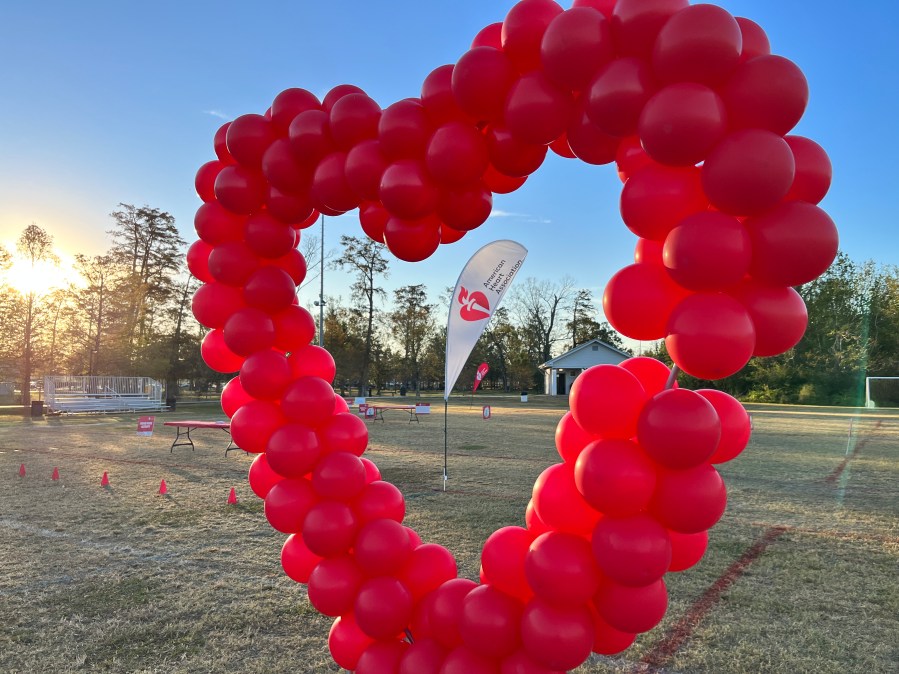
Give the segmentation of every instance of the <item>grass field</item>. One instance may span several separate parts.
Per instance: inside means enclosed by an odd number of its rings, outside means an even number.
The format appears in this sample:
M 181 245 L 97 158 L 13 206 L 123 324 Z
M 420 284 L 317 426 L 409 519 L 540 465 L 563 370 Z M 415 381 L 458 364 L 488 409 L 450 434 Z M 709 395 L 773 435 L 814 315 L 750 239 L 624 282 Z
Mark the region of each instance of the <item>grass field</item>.
M 136 437 L 134 417 L 95 417 L 35 420 L 0 418 L 0 672 L 335 672 L 325 644 L 330 621 L 310 607 L 303 588 L 283 575 L 278 557 L 284 536 L 271 529 L 245 480 L 250 458 L 240 452 L 223 453 L 228 438 L 213 429 L 194 433 L 197 449 L 169 449 L 174 430 L 161 427 L 162 420 L 223 417 L 216 405 L 206 404 L 159 416 L 153 438 Z M 751 406 L 755 434 L 743 456 L 721 468 L 729 490 L 728 511 L 711 533 L 709 552 L 697 568 L 667 576 L 671 600 L 665 622 L 614 658 L 595 658 L 577 670 L 579 674 L 606 672 L 897 672 L 899 660 L 899 411 Z M 450 406 L 449 491 L 442 493 L 443 417 L 440 406 L 418 425 L 397 411 L 370 425 L 370 457 L 407 496 L 407 521 L 426 541 L 444 544 L 456 554 L 461 574 L 476 579 L 481 544 L 492 531 L 507 524 L 521 524 L 535 476 L 557 460 L 552 433 L 566 403 L 537 396 L 527 403 L 492 397 L 493 418 L 482 420 L 480 407 L 461 400 Z M 225 503 L 232 485 L 240 501 L 235 507 Z M 168 483 L 168 496 L 157 494 L 161 479 Z M 100 487 L 102 472 L 108 471 L 110 487 Z M 61 480 L 49 479 L 58 466 Z

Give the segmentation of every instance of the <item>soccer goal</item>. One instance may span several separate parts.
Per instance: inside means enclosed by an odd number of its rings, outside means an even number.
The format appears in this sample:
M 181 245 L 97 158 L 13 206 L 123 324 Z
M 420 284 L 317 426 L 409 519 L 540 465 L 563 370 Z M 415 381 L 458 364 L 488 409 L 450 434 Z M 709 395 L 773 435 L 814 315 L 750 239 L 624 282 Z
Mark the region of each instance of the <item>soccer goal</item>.
M 877 407 L 899 407 L 899 376 L 893 376 L 889 377 L 866 377 L 865 384 L 865 406 L 870 408 Z

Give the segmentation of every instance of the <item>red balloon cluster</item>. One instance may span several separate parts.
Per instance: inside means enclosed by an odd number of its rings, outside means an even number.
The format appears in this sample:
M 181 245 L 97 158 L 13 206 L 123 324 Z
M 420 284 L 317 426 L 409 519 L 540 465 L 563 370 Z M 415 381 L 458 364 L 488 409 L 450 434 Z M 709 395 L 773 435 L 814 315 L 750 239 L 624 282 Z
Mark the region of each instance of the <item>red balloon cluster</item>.
M 667 388 L 670 371 L 658 361 L 641 358 L 589 370 L 577 379 L 555 437 L 561 461 L 538 476 L 522 527 L 504 527 L 489 537 L 482 552 L 481 584 L 458 578 L 452 554 L 405 527 L 403 495 L 363 456 L 368 440 L 366 426 L 333 391 L 334 360 L 312 342 L 315 322 L 294 298 L 307 266 L 297 247 L 302 231 L 319 217 L 358 209 L 362 230 L 403 260 L 420 261 L 487 221 L 494 195 L 517 190 L 550 152 L 592 164 L 615 164 L 622 180 L 621 215 L 638 240 L 633 262 L 610 279 L 603 300 L 606 316 L 621 333 L 638 340 L 664 339 L 676 365 L 694 376 L 715 380 L 736 373 L 752 357 L 780 354 L 799 342 L 807 324 L 806 306 L 792 287 L 813 280 L 832 263 L 838 243 L 835 225 L 819 206 L 831 183 L 830 163 L 820 145 L 790 133 L 806 109 L 808 86 L 798 66 L 771 52 L 763 29 L 712 5 L 689 5 L 687 0 L 578 0 L 566 11 L 552 0 L 520 0 L 502 21 L 483 29 L 456 63 L 438 67 L 426 77 L 419 95 L 382 108 L 358 87 L 340 84 L 320 99 L 302 88 L 283 90 L 264 114 L 246 114 L 221 127 L 213 139 L 216 159 L 199 168 L 195 186 L 203 202 L 194 219 L 198 238 L 187 253 L 189 270 L 204 283 L 193 298 L 193 313 L 210 331 L 202 343 L 202 357 L 217 372 L 239 372 L 221 394 L 236 444 L 257 455 L 248 476 L 272 527 L 287 535 L 281 561 L 288 576 L 307 585 L 310 603 L 335 620 L 328 641 L 334 659 L 342 667 L 364 673 L 552 674 L 576 667 L 591 653 L 618 653 L 661 620 L 667 605 L 664 575 L 694 566 L 726 504 L 725 487 L 714 465 L 735 458 L 749 441 L 749 418 L 738 402 L 723 393 Z

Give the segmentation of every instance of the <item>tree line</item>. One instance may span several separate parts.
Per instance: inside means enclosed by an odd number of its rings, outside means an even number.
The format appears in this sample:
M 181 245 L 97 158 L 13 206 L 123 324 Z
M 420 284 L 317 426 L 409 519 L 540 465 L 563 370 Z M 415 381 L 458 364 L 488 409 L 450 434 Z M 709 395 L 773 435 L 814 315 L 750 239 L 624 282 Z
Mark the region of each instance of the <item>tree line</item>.
M 111 215 L 108 250 L 100 255 L 75 255 L 73 283 L 44 293 L 19 288 L 7 273 L 0 291 L 0 382 L 18 382 L 23 404 L 28 405 L 30 387 L 22 384 L 39 380 L 47 374 L 149 376 L 166 382 L 168 396 L 176 395 L 179 381 L 195 391 L 217 390 L 230 377 L 212 371 L 201 361 L 199 345 L 205 332 L 190 313 L 190 300 L 199 283 L 186 271 L 185 244 L 170 214 L 152 207 L 121 204 Z M 739 374 L 719 382 L 703 382 L 681 375 L 686 387 L 713 386 L 751 401 L 833 404 L 861 404 L 865 376 L 899 375 L 899 271 L 897 267 L 854 262 L 842 254 L 822 277 L 798 289 L 809 309 L 809 328 L 801 344 L 782 356 L 752 360 Z M 340 253 L 314 262 L 320 241 L 306 231 L 302 247 L 312 273 L 323 262 L 352 276 L 351 298 L 329 297 L 325 306 L 323 342 L 337 362 L 336 390 L 349 394 L 403 389 L 411 393 L 443 389 L 446 320 L 453 288 L 441 288 L 435 300 L 424 283 L 402 286 L 388 294 L 383 288 L 391 270 L 385 247 L 365 237 L 340 236 Z M 521 278 L 490 321 L 457 382 L 457 390 L 470 390 L 478 364 L 486 362 L 491 367 L 481 387 L 505 391 L 543 390 L 543 374 L 538 365 L 594 337 L 625 351 L 621 336 L 598 317 L 596 296 L 567 277 L 548 279 Z M 23 230 L 13 252 L 0 248 L 0 271 L 8 271 L 15 258 L 24 264 L 55 263 L 52 235 L 34 223 Z M 644 353 L 670 362 L 663 341 Z M 882 394 L 899 403 L 898 386 Z

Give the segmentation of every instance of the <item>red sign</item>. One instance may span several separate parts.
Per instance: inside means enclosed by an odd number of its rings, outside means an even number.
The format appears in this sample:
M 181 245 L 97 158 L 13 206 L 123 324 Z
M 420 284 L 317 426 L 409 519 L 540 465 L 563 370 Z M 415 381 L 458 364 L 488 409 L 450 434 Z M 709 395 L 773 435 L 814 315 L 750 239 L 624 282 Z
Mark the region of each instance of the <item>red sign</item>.
M 484 362 L 479 366 L 475 377 L 475 381 L 473 387 L 473 393 L 476 391 L 484 377 L 487 373 L 489 369 L 488 363 Z
M 141 416 L 138 421 L 137 428 L 137 436 L 152 436 L 154 428 L 155 418 L 154 416 Z
M 489 406 L 483 406 L 482 411 L 482 415 L 485 420 L 490 418 L 491 416 L 491 407 Z

